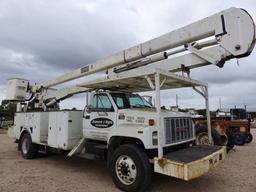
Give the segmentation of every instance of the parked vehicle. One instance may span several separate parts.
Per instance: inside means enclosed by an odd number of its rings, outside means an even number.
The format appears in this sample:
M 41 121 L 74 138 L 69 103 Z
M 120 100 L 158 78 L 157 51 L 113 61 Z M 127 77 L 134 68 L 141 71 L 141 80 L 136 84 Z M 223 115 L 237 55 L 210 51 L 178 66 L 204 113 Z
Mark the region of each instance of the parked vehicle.
M 222 115 L 218 115 L 218 117 L 211 117 L 211 126 L 213 130 L 212 131 L 213 138 L 216 145 L 225 145 L 229 148 L 227 149 L 231 149 L 236 145 L 243 145 L 246 143 L 250 143 L 253 139 L 253 137 L 251 133 L 250 134 L 250 129 L 251 121 L 245 109 L 237 108 L 233 109 L 229 109 L 231 110 L 227 113 L 222 113 Z M 196 130 L 197 140 L 198 144 L 208 142 L 207 133 L 207 121 L 205 117 L 199 118 L 201 117 L 197 118 L 193 118 L 193 120 L 196 126 Z

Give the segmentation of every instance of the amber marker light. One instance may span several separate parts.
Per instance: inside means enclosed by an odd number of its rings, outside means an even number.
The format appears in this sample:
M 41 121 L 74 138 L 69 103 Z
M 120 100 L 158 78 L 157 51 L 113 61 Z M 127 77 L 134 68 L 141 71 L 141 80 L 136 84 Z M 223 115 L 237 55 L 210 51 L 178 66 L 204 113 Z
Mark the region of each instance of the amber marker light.
M 148 123 L 150 127 L 151 126 L 155 125 L 155 120 L 153 119 L 149 119 Z

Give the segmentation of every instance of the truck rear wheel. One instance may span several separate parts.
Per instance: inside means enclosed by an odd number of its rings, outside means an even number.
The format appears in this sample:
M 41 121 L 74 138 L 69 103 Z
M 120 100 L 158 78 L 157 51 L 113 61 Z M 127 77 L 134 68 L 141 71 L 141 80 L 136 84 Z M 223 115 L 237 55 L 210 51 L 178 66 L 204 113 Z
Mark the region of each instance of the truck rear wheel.
M 246 143 L 248 143 L 252 142 L 253 138 L 252 134 L 250 133 L 249 132 L 246 139 Z
M 20 141 L 20 147 L 21 153 L 23 157 L 23 158 L 27 159 L 31 159 L 36 157 L 38 150 L 38 146 L 36 144 L 32 143 L 32 141 L 31 137 L 29 133 L 25 133 L 22 137 Z
M 126 145 L 122 145 L 115 150 L 112 156 L 110 164 L 111 174 L 112 172 L 112 178 L 114 183 L 120 190 L 128 192 L 135 191 L 144 191 L 149 184 L 150 184 L 152 175 L 152 169 L 148 158 L 144 151 L 138 146 L 130 144 L 124 144 Z

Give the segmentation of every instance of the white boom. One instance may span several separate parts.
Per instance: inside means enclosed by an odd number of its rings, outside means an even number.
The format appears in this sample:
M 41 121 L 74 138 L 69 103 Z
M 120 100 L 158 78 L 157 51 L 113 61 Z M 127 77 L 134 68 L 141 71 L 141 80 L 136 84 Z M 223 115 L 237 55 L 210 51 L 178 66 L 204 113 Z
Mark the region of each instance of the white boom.
M 181 28 L 168 33 L 156 38 L 129 48 L 104 59 L 95 62 L 73 71 L 65 74 L 47 82 L 30 86 L 29 90 L 31 97 L 26 100 L 32 103 L 37 99 L 36 106 L 45 108 L 55 104 L 57 102 L 75 94 L 88 91 L 88 87 L 83 88 L 78 86 L 58 90 L 53 93 L 46 91 L 51 87 L 85 76 L 99 72 L 107 71 L 106 79 L 115 79 L 123 75 L 132 74 L 136 74 L 149 69 L 152 67 L 157 68 L 161 68 L 167 71 L 174 72 L 185 71 L 187 72 L 191 69 L 207 65 L 212 64 L 222 67 L 227 60 L 234 58 L 241 58 L 249 55 L 254 47 L 255 43 L 255 25 L 250 15 L 245 10 L 238 8 L 230 8 Z
M 255 41 L 255 27 L 252 19 L 248 13 L 245 10 L 237 8 L 230 8 L 201 20 L 151 40 L 137 45 L 108 57 L 63 75 L 55 79 L 36 86 L 36 90 L 42 88 L 47 88 L 91 74 L 125 64 L 136 61 L 136 63 L 141 62 L 151 63 L 157 60 L 161 60 L 166 58 L 166 55 L 163 53 L 154 58 L 148 56 L 182 46 L 186 45 L 190 43 L 211 37 L 215 37 L 216 41 L 214 44 L 217 44 L 230 53 L 228 58 L 222 58 L 223 61 L 232 57 L 240 57 L 247 56 L 253 49 Z

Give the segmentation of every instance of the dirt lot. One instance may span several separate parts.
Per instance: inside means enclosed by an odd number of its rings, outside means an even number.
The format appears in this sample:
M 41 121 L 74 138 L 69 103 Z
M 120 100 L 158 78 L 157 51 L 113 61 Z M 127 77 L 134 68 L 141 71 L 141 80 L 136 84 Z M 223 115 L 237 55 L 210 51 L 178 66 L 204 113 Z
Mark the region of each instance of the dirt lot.
M 118 191 L 113 184 L 105 164 L 99 161 L 95 161 L 80 159 L 67 159 L 62 155 L 54 155 L 46 157 L 41 157 L 34 160 L 24 160 L 17 150 L 17 145 L 0 130 L 0 192 L 65 192 L 76 191 L 80 192 L 105 191 Z M 241 191 L 248 192 L 256 192 L 256 143 L 255 139 L 253 143 L 237 148 L 229 153 L 228 158 L 223 164 L 208 174 L 200 178 L 187 182 L 172 178 L 156 174 L 154 175 L 152 183 L 148 191 L 153 191 L 198 192 L 220 192 L 237 192 Z M 254 128 L 253 133 L 256 138 L 256 131 Z

